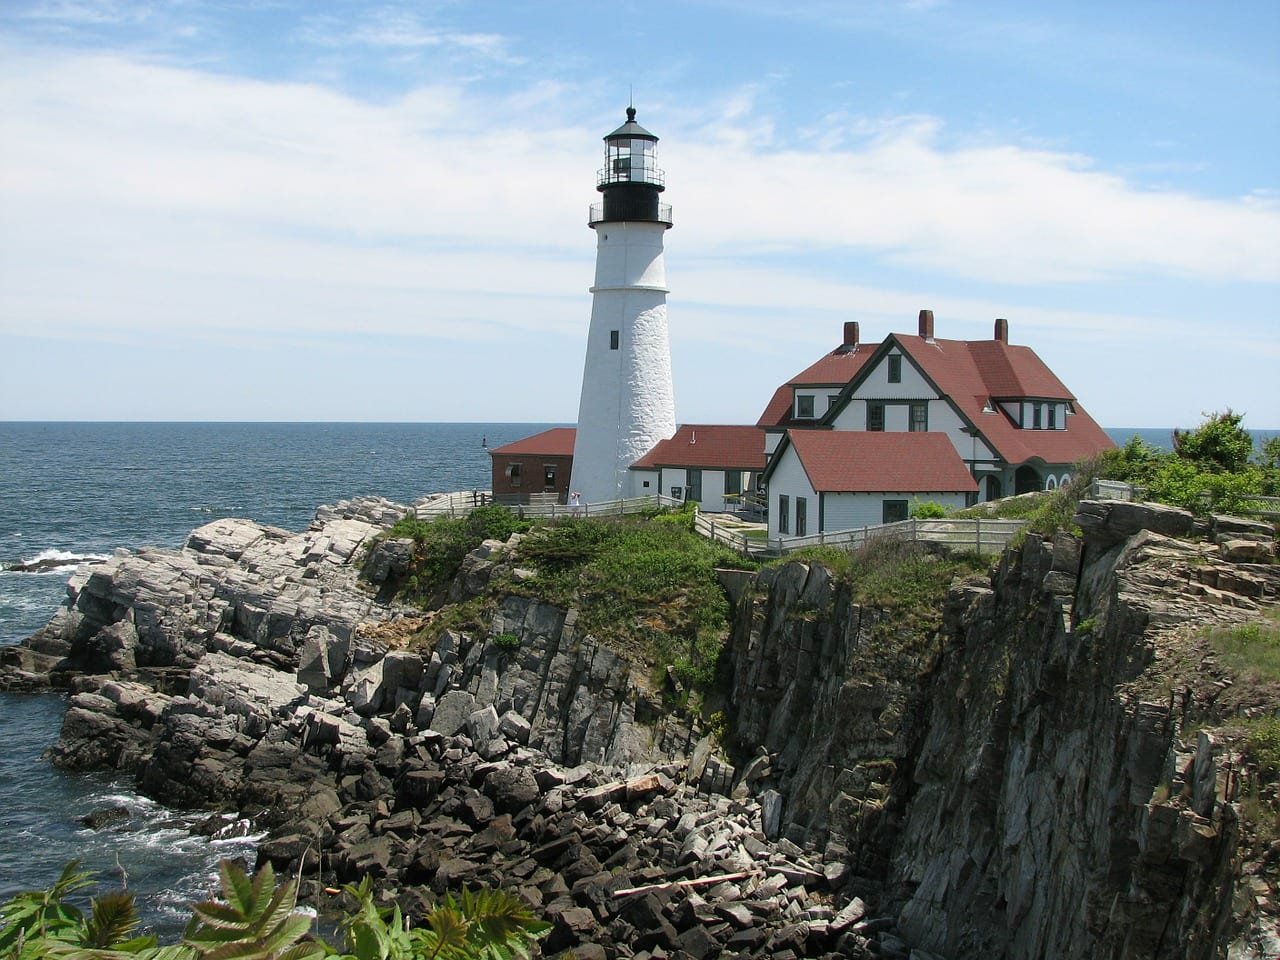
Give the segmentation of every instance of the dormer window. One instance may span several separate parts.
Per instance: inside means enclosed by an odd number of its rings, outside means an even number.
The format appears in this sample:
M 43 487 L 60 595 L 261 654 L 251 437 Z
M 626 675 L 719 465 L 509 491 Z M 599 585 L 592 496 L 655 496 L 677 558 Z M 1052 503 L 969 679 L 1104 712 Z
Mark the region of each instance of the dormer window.
M 810 419 L 814 418 L 814 395 L 798 395 L 796 398 L 796 417 L 799 419 Z
M 902 374 L 902 355 L 892 354 L 887 357 L 887 374 L 889 383 L 900 383 Z

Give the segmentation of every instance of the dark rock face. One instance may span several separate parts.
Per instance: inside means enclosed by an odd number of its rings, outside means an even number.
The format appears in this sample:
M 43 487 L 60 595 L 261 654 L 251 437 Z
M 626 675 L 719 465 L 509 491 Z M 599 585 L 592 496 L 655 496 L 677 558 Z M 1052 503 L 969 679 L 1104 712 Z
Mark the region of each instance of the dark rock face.
M 825 569 L 793 563 L 724 579 L 736 609 L 731 643 L 737 765 L 724 760 L 694 722 L 664 712 L 639 690 L 631 663 L 579 632 L 575 612 L 515 596 L 502 600 L 485 632 L 446 632 L 430 651 L 390 650 L 367 629 L 415 613 L 382 603 L 356 570 L 360 563 L 392 583 L 403 546 L 360 548 L 405 509 L 372 499 L 321 509 L 310 531 L 295 535 L 232 519 L 199 528 L 183 550 L 127 553 L 72 578 L 67 607 L 0 667 L 14 686 L 54 681 L 73 691 L 53 760 L 69 767 L 131 770 L 147 793 L 172 805 L 235 808 L 271 830 L 258 856 L 304 878 L 307 895 L 324 901 L 323 886 L 369 876 L 411 916 L 421 916 L 440 893 L 478 884 L 511 887 L 554 924 L 543 953 L 572 949 L 577 957 L 1001 957 L 1210 958 L 1229 935 L 1237 822 L 1222 749 L 1208 736 L 1183 749 L 1172 699 L 1143 697 L 1140 684 L 1168 630 L 1240 618 L 1280 594 L 1264 531 L 1217 517 L 1211 545 L 1191 545 L 1154 531 L 1191 529 L 1181 514 L 1134 504 L 1081 504 L 1085 541 L 1028 539 L 991 576 L 953 587 L 941 632 L 926 638 L 855 602 Z M 518 578 L 505 545 L 490 541 L 468 559 L 450 594 L 463 600 L 500 572 Z
M 876 648 L 871 632 L 887 628 L 877 612 L 854 607 L 821 570 L 794 564 L 763 573 L 741 603 L 734 633 L 737 735 L 757 757 L 748 768 L 783 806 L 780 829 L 792 840 L 828 852 L 847 849 L 851 888 L 897 910 L 901 937 L 913 947 L 948 957 L 1216 957 L 1229 938 L 1237 826 L 1229 758 L 1210 741 L 1188 751 L 1180 746 L 1173 700 L 1144 700 L 1141 681 L 1167 635 L 1192 625 L 1233 622 L 1280 598 L 1280 570 L 1237 560 L 1228 544 L 1244 530 L 1224 521 L 1215 546 L 1189 544 L 1148 528 L 1185 535 L 1193 521 L 1184 511 L 1143 504 L 1084 503 L 1077 518 L 1087 532 L 1083 545 L 1063 535 L 1053 545 L 1033 536 L 1001 562 L 992 578 L 953 587 L 938 643 L 923 647 Z M 1264 553 L 1275 546 L 1250 523 Z M 1202 784 L 1192 803 L 1184 796 L 1193 782 Z

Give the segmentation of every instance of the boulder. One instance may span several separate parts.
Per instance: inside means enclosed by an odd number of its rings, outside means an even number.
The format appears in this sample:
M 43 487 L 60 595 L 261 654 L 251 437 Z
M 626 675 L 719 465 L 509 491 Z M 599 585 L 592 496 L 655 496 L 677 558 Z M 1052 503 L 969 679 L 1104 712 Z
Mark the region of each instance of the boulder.
M 431 728 L 446 736 L 454 736 L 466 726 L 469 718 L 475 709 L 475 697 L 468 692 L 461 690 L 453 690 L 444 694 L 437 703 L 429 722 Z

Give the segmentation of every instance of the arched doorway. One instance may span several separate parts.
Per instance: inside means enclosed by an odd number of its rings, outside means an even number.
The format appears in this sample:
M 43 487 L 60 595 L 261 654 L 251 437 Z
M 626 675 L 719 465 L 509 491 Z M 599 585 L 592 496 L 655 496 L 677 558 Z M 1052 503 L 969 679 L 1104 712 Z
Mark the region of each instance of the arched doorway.
M 1057 478 L 1051 474 L 1046 480 L 1045 489 L 1048 490 L 1054 490 L 1058 488 Z
M 1021 494 L 1040 491 L 1044 486 L 1041 476 L 1034 468 L 1024 464 L 1016 469 L 1015 476 L 1015 494 Z
M 1002 495 L 1002 484 L 1000 478 L 996 476 L 988 476 L 985 481 L 985 500 L 990 501 L 1000 499 Z

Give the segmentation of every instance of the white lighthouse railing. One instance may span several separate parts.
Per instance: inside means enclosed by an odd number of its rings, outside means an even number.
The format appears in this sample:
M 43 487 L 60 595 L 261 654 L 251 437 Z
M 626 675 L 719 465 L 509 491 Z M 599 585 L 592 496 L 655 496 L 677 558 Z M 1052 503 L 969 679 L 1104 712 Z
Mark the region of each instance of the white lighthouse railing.
M 650 222 L 656 222 L 665 224 L 670 227 L 673 223 L 672 216 L 672 206 L 668 203 L 658 203 L 656 218 L 642 217 L 627 217 L 618 219 L 635 219 Z M 589 209 L 589 226 L 605 221 L 605 203 L 592 203 Z

